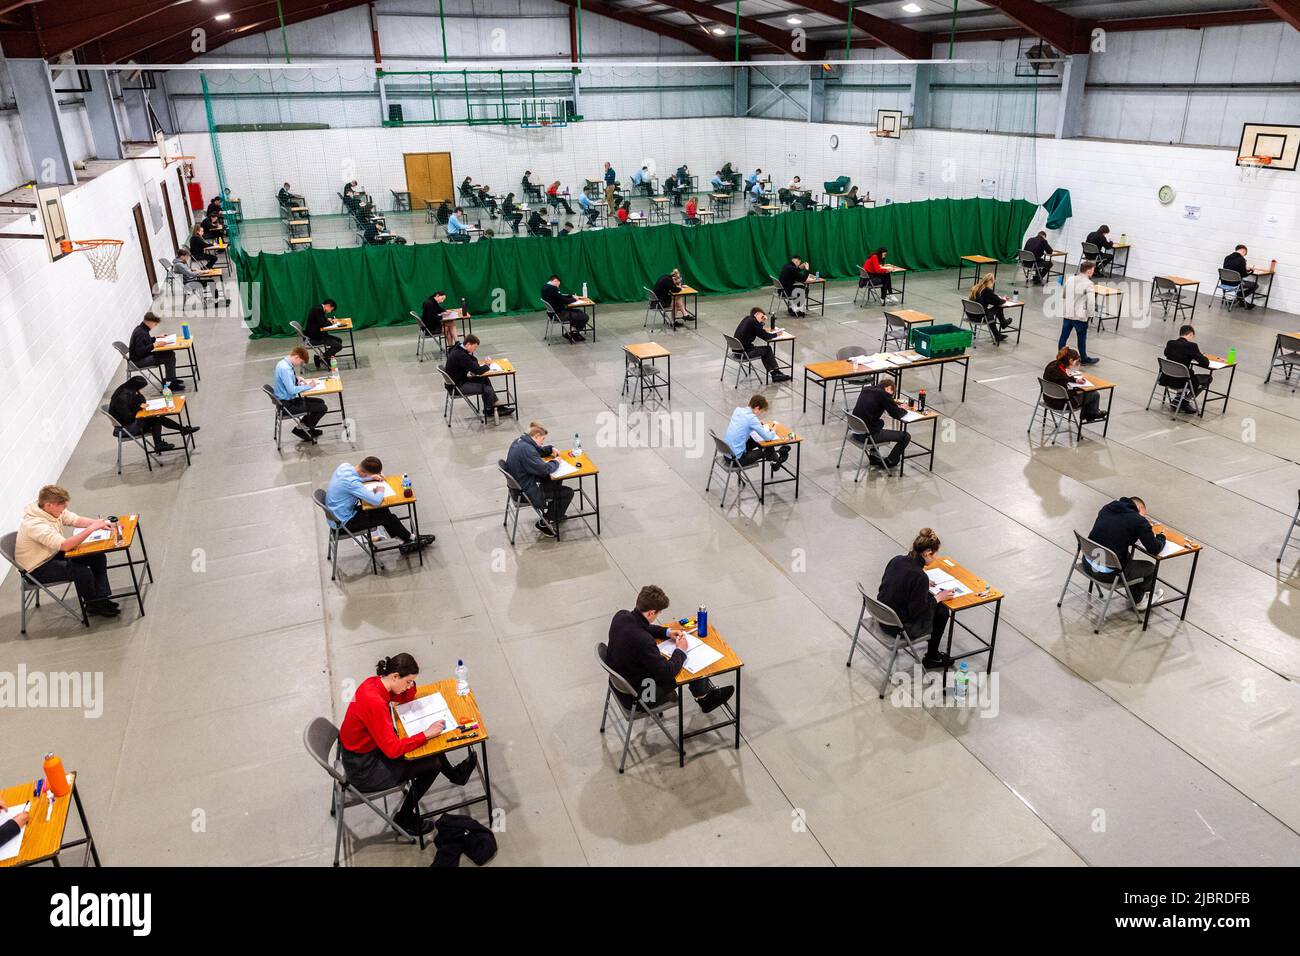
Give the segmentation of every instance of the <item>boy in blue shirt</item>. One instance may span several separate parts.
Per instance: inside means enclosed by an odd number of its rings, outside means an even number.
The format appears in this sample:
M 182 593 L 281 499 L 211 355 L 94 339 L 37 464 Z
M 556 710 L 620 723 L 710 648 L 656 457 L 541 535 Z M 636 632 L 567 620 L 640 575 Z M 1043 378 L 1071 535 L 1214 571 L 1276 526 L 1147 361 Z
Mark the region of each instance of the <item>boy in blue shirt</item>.
M 364 535 L 376 527 L 382 527 L 390 537 L 403 542 L 399 547 L 400 554 L 410 555 L 436 540 L 434 535 L 420 535 L 418 542 L 413 540 L 411 534 L 390 508 L 363 510 L 359 505 L 364 502 L 373 506 L 381 503 L 388 495 L 388 489 L 373 491 L 366 487 L 369 482 L 384 482 L 382 463 L 377 457 L 367 456 L 356 466 L 346 463 L 340 464 L 331 477 L 326 490 L 325 504 L 335 518 L 350 531 Z
M 758 415 L 768 409 L 768 402 L 763 395 L 754 393 L 746 406 L 737 407 L 732 414 L 724 439 L 740 466 L 747 466 L 764 459 L 771 462 L 774 475 L 782 466 L 790 453 L 789 445 L 774 447 L 763 447 L 754 439 L 753 434 L 757 434 L 763 441 L 777 440 L 777 434 L 763 425 Z
M 286 409 L 299 417 L 307 429 L 296 427 L 291 432 L 301 440 L 314 442 L 323 432 L 315 426 L 328 410 L 326 403 L 321 399 L 313 397 L 303 397 L 303 393 L 315 387 L 318 383 L 313 379 L 304 379 L 300 373 L 309 358 L 308 350 L 298 345 L 276 365 L 273 386 L 275 395 L 284 405 Z

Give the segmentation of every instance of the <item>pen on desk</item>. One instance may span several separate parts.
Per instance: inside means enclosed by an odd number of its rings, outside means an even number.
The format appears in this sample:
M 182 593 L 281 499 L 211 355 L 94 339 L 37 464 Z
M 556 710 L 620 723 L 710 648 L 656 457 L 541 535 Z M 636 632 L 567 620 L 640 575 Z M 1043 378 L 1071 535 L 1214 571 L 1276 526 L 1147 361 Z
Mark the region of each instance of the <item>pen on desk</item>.
M 53 807 L 54 809 L 55 798 L 52 790 L 46 792 L 47 800 L 47 812 L 45 816 L 45 821 L 50 822 L 52 814 Z
M 33 798 L 39 798 L 41 795 L 45 780 L 42 778 L 37 781 L 34 788 Z

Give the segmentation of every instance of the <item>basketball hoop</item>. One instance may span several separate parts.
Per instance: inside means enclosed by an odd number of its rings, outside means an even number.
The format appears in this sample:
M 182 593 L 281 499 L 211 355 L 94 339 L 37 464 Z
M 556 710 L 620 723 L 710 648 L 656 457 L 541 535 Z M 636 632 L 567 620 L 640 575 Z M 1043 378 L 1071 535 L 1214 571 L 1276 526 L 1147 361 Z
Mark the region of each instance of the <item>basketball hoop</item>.
M 98 239 L 94 240 L 63 240 L 59 244 L 65 254 L 76 252 L 85 253 L 91 263 L 95 279 L 116 282 L 118 278 L 116 266 L 123 244 L 122 240 L 108 239 Z
M 165 168 L 177 162 L 192 162 L 196 157 L 193 155 L 165 155 L 163 158 Z

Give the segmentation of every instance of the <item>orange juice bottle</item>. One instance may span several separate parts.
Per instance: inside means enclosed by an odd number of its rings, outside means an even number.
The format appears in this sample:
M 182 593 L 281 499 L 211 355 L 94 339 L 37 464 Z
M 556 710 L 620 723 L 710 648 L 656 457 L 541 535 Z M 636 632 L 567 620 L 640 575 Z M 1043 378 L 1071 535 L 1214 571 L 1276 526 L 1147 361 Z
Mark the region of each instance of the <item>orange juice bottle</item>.
M 58 798 L 62 798 L 70 792 L 67 776 L 60 758 L 53 753 L 47 753 L 44 759 L 43 766 L 48 788 Z

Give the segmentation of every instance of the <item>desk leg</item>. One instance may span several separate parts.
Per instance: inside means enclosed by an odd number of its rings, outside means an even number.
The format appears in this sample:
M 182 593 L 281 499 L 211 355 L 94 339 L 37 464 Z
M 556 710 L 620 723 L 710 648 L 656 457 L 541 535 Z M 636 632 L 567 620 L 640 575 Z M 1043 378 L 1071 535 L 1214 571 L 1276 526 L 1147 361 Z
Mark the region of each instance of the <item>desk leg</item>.
M 961 400 L 964 403 L 966 395 L 968 380 L 970 358 L 966 357 L 963 363 L 964 368 L 963 375 L 963 386 Z
M 142 534 L 141 525 L 137 523 L 135 535 L 140 542 L 144 567 L 144 571 L 147 577 L 148 583 L 152 584 L 154 580 L 147 553 L 147 548 Z
M 417 553 L 420 566 L 423 567 L 423 547 L 418 547 L 420 539 L 420 531 L 418 521 L 418 509 L 415 502 L 411 502 L 409 506 L 409 510 L 412 522 L 414 534 L 414 539 L 417 544 Z
M 671 400 L 671 354 L 667 358 L 667 397 L 670 402 Z
M 994 605 L 994 619 L 989 644 L 989 655 L 986 667 L 988 673 L 992 673 L 993 665 L 994 652 L 1000 619 L 1000 610 L 1002 602 L 1000 598 Z
M 942 392 L 944 373 L 947 363 L 940 363 L 939 366 L 940 370 L 938 387 L 938 391 Z
M 1182 611 L 1180 615 L 1180 621 L 1185 619 L 1190 599 L 1192 588 L 1201 551 L 1199 549 L 1193 552 L 1193 560 L 1185 595 L 1182 604 Z
M 1154 592 L 1159 583 L 1160 570 L 1161 559 L 1157 556 L 1152 556 L 1156 567 L 1156 571 L 1151 583 L 1150 589 L 1147 595 L 1147 606 L 1143 616 L 1142 631 L 1147 630 L 1152 610 Z M 1123 573 L 1122 568 L 1120 573 Z
M 87 843 L 88 853 L 95 867 L 100 867 L 101 863 L 86 816 L 79 792 L 74 786 L 73 793 L 74 801 Z M 54 859 L 54 865 L 58 865 L 57 853 Z
M 685 684 L 677 686 L 678 704 L 678 726 L 679 734 L 678 738 L 679 750 L 679 768 L 684 767 L 685 740 L 684 735 L 684 718 L 685 700 L 687 696 Z
M 740 747 L 741 731 L 741 682 L 743 668 L 736 670 L 735 716 L 735 741 L 734 746 L 737 751 Z
M 949 663 L 947 659 L 951 657 L 951 653 L 955 627 L 956 615 L 957 611 L 950 611 L 947 636 L 944 653 L 945 655 L 945 662 L 942 671 L 941 679 L 942 697 L 946 699 L 947 686 L 946 679 L 949 668 Z
M 810 376 L 806 369 L 803 381 L 803 392 L 802 411 L 806 414 L 807 402 L 808 383 Z
M 483 783 L 487 800 L 489 827 L 494 823 L 493 814 L 493 804 L 490 780 L 490 774 L 486 741 L 480 741 L 480 747 L 482 759 L 481 763 Z
M 141 590 L 141 583 L 136 573 L 135 564 L 132 560 L 128 548 L 126 554 L 127 564 L 132 580 L 134 593 L 135 593 L 141 616 L 145 616 L 143 601 Z
M 1112 388 L 1108 390 L 1108 400 L 1105 419 L 1103 423 L 1103 438 L 1105 438 L 1108 432 L 1108 428 L 1112 410 L 1114 393 L 1115 390 Z
M 796 450 L 795 481 L 795 499 L 797 500 L 799 492 L 800 475 L 801 467 L 801 452 L 802 442 L 795 442 Z
M 593 475 L 594 483 L 595 506 L 597 525 L 596 533 L 599 536 L 601 532 L 600 511 L 599 486 L 599 474 Z

